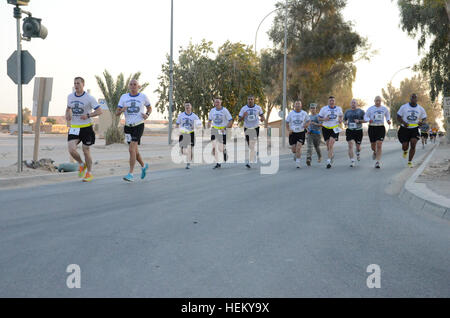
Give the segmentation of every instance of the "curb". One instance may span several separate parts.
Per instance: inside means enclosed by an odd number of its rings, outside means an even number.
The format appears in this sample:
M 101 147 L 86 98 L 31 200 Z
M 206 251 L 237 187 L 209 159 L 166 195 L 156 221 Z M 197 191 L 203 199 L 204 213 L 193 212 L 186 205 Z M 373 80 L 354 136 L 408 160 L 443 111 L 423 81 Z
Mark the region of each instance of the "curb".
M 29 186 L 31 182 L 40 180 L 38 182 L 64 181 L 64 179 L 70 180 L 78 176 L 78 172 L 72 172 L 68 173 L 63 173 L 43 175 L 36 175 L 23 177 L 19 177 L 7 179 L 4 178 L 0 179 L 0 190 L 4 189 L 8 189 L 12 187 L 19 187 L 25 185 Z
M 444 219 L 450 220 L 450 199 L 434 192 L 429 189 L 425 183 L 416 183 L 417 178 L 421 175 L 425 168 L 437 149 L 438 149 L 439 143 L 438 143 L 414 174 L 408 179 L 404 186 L 402 191 L 399 196 L 401 200 L 407 202 L 411 206 Z

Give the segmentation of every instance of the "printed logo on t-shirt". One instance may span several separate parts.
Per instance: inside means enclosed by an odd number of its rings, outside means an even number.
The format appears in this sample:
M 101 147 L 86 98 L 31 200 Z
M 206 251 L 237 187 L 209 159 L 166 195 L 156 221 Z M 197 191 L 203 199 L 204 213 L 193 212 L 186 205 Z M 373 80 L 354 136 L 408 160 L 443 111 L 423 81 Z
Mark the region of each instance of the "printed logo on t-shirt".
M 140 112 L 140 107 L 137 106 L 135 101 L 133 101 L 129 104 L 131 104 L 130 107 L 127 108 L 127 112 L 130 114 L 135 114 Z
M 74 102 L 74 105 L 72 109 L 72 113 L 75 115 L 80 115 L 84 113 L 84 109 L 80 108 L 80 103 L 78 102 Z

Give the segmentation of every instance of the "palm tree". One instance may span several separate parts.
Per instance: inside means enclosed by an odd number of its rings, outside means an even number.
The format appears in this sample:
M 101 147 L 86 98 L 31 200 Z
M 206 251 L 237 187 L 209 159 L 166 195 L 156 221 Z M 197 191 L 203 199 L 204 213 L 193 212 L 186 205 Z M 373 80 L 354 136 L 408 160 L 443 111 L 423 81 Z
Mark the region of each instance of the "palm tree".
M 120 73 L 115 82 L 112 76 L 106 69 L 103 73 L 104 81 L 100 76 L 96 76 L 97 83 L 104 97 L 112 117 L 112 122 L 111 127 L 106 131 L 105 138 L 106 145 L 117 143 L 124 143 L 124 134 L 119 128 L 120 116 L 116 116 L 116 110 L 121 96 L 128 91 L 129 82 L 134 79 L 138 81 L 141 74 L 141 71 L 131 75 L 125 81 L 123 73 Z M 150 83 L 143 83 L 139 92 L 142 92 Z

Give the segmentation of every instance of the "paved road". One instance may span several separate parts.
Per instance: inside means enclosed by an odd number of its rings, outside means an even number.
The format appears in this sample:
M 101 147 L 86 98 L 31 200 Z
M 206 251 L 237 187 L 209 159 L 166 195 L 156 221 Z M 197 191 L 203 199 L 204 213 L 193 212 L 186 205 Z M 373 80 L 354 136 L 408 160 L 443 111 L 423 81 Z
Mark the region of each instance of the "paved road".
M 0 297 L 361 297 L 450 297 L 450 222 L 413 210 L 386 191 L 394 176 L 402 171 L 405 165 L 397 143 L 386 144 L 384 167 L 381 171 L 375 171 L 368 149 L 363 152 L 361 165 L 353 170 L 349 167 L 343 143 L 337 153 L 335 168 L 326 171 L 323 164 L 296 171 L 291 156 L 282 157 L 279 174 L 262 176 L 256 168 L 248 172 L 242 165 L 226 167 L 219 171 L 213 171 L 210 166 L 186 171 L 181 169 L 153 173 L 147 181 L 128 184 L 117 178 L 100 179 L 90 184 L 82 184 L 78 181 L 18 191 L 0 191 Z M 67 289 L 66 283 L 68 264 L 78 264 L 81 269 L 81 289 Z M 366 286 L 367 268 L 371 263 L 381 266 L 381 289 L 371 289 Z M 419 149 L 419 157 L 426 153 Z

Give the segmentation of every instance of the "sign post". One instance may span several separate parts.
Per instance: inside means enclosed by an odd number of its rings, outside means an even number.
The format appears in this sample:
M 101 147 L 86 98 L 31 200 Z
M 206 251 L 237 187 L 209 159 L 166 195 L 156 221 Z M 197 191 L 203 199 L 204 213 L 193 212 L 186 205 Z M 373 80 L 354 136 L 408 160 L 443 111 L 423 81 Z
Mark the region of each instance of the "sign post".
M 447 140 L 450 144 L 450 97 L 444 97 L 444 101 L 443 105 L 444 111 L 444 120 L 446 123 L 446 132 Z
M 35 81 L 33 101 L 33 116 L 36 116 L 35 131 L 35 139 L 33 157 L 33 161 L 35 164 L 38 160 L 39 146 L 40 131 L 41 117 L 48 117 L 49 103 L 51 99 L 52 88 L 53 78 L 36 78 Z

